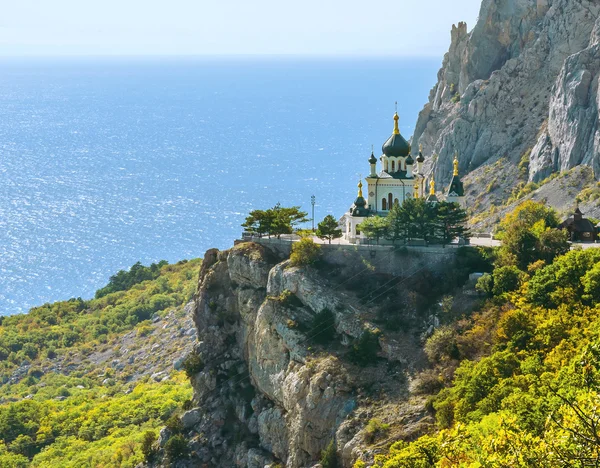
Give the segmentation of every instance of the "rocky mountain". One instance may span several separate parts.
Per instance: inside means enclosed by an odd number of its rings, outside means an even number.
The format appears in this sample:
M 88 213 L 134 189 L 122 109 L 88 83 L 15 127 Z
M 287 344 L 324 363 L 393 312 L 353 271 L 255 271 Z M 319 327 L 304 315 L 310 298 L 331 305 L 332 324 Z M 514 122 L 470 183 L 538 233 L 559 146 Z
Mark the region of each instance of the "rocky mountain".
M 381 252 L 374 257 L 358 252 L 330 249 L 323 252 L 322 262 L 316 267 L 293 266 L 287 258 L 289 253 L 254 243 L 242 243 L 226 251 L 210 250 L 205 253 L 192 313 L 199 340 L 187 362 L 197 363 L 187 367 L 194 392 L 193 408 L 182 414 L 179 432 L 185 435 L 190 457 L 177 466 L 235 466 L 256 468 L 283 466 L 294 468 L 315 466 L 329 445 L 343 467 L 351 467 L 357 459 L 369 461 L 393 440 L 410 440 L 431 429 L 432 419 L 425 407 L 426 398 L 420 388 L 427 387 L 418 376 L 426 364 L 422 340 L 437 322 L 436 316 L 440 311 L 439 299 L 446 290 L 454 292 L 446 306 L 468 311 L 480 298 L 464 293 L 460 287 L 473 267 L 472 259 L 461 257 L 461 250 L 415 255 L 400 250 L 392 254 Z M 160 432 L 159 445 L 165 448 L 177 433 L 167 427 Z
M 591 167 L 597 181 L 600 176 L 600 134 L 598 108 L 600 104 L 598 89 L 600 77 L 600 3 L 594 0 L 484 0 L 476 26 L 469 33 L 465 22 L 452 27 L 451 44 L 428 102 L 420 113 L 413 138 L 413 146 L 423 145 L 425 153 L 438 155 L 428 161 L 438 183 L 447 184 L 451 176 L 453 154 L 459 152 L 461 173 L 469 173 L 466 182 L 472 188 L 479 204 L 474 211 L 483 211 L 508 199 L 516 186 L 531 183 L 539 184 L 553 174 L 583 165 Z M 486 170 L 500 160 L 502 166 L 500 172 L 509 179 L 503 184 L 497 179 L 499 191 L 485 190 L 494 177 L 486 177 Z M 487 197 L 483 193 L 496 192 Z

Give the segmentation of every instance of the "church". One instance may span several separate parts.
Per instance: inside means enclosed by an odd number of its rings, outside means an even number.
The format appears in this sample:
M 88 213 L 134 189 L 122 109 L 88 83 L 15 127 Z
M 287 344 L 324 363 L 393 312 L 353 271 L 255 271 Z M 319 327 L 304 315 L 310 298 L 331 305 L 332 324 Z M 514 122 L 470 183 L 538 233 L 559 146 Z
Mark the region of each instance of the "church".
M 377 215 L 386 216 L 395 204 L 401 204 L 408 198 L 415 197 L 419 198 L 426 197 L 428 202 L 436 203 L 440 200 L 436 194 L 435 185 L 432 172 L 428 175 L 424 173 L 424 159 L 421 147 L 415 160 L 411 153 L 411 145 L 399 132 L 399 117 L 397 111 L 393 118 L 394 122 L 393 133 L 383 144 L 380 159 L 380 171 L 377 171 L 377 160 L 373 151 L 368 161 L 370 166 L 369 176 L 365 178 L 367 185 L 367 199 L 363 195 L 363 184 L 361 179 L 358 185 L 358 196 L 349 210 L 344 216 L 343 221 L 345 225 L 345 239 L 352 243 L 360 243 L 364 237 L 358 227 L 366 217 Z M 443 199 L 448 202 L 456 202 L 465 208 L 464 186 L 459 176 L 457 155 L 455 156 L 453 178 Z

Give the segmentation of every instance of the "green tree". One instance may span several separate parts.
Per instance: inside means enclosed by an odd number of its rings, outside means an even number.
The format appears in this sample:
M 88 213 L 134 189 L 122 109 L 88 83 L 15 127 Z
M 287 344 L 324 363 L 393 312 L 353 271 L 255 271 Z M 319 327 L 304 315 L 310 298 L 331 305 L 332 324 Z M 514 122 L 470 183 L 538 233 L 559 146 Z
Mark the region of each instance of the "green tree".
M 178 434 L 170 438 L 165 445 L 165 453 L 170 461 L 178 460 L 184 458 L 188 453 L 188 448 L 187 443 L 185 439 L 182 435 Z
M 435 208 L 436 216 L 435 220 L 436 230 L 436 236 L 440 238 L 444 244 L 449 244 L 454 238 L 470 238 L 470 232 L 466 225 L 468 217 L 466 211 L 460 207 L 458 203 L 439 202 Z
M 282 207 L 278 202 L 274 207 L 267 210 L 255 210 L 251 211 L 242 226 L 247 231 L 262 236 L 266 234 L 269 236 L 274 235 L 279 238 L 282 234 L 291 234 L 295 226 L 303 222 L 307 222 L 307 213 L 300 210 L 299 206 L 287 207 Z
M 333 440 L 331 440 L 327 447 L 321 452 L 321 456 L 320 463 L 323 468 L 338 468 L 338 463 L 335 444 Z
M 526 275 L 515 266 L 510 265 L 508 266 L 503 266 L 495 269 L 493 273 L 493 281 L 492 294 L 495 296 L 499 296 L 505 293 L 513 291 L 519 288 Z
M 141 450 L 144 457 L 145 461 L 149 462 L 153 459 L 156 454 L 156 449 L 154 448 L 154 444 L 157 439 L 156 432 L 148 430 L 143 434 Z
M 538 250 L 540 259 L 545 261 L 548 264 L 552 263 L 556 257 L 566 254 L 570 249 L 570 245 L 568 241 L 568 232 L 564 230 L 548 228 L 539 235 L 537 249 Z
M 299 241 L 292 244 L 290 259 L 293 266 L 298 266 L 311 265 L 318 261 L 321 254 L 321 247 L 309 238 L 304 238 Z
M 435 232 L 436 211 L 436 207 L 427 202 L 424 198 L 407 198 L 402 205 L 402 209 L 405 213 L 405 217 L 408 227 L 408 237 L 412 239 L 422 239 L 427 242 L 431 239 Z
M 343 232 L 339 228 L 337 220 L 331 215 L 327 215 L 323 220 L 323 221 L 318 224 L 318 228 L 316 234 L 320 239 L 327 240 L 330 245 L 333 239 L 341 238 Z
M 524 221 L 516 221 L 512 226 L 508 227 L 504 233 L 502 240 L 502 244 L 499 250 L 498 260 L 501 265 L 517 265 L 521 270 L 526 270 L 528 265 L 538 259 L 538 253 L 536 250 L 538 243 L 538 239 L 535 234 L 531 231 L 531 226 L 527 225 Z
M 375 239 L 378 245 L 380 238 L 385 236 L 388 230 L 389 223 L 387 219 L 379 216 L 367 217 L 359 226 L 359 229 L 370 239 Z
M 386 231 L 386 238 L 394 242 L 401 240 L 404 241 L 408 239 L 409 235 L 409 219 L 408 212 L 404 207 L 406 200 L 402 205 L 398 204 L 394 204 L 392 208 L 389 212 L 387 218 L 388 229 Z

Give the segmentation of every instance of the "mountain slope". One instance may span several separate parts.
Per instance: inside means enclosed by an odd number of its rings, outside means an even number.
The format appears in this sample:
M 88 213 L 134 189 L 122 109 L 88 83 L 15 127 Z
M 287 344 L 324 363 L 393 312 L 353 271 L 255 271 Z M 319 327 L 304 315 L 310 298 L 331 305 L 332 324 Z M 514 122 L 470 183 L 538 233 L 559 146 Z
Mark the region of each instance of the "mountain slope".
M 518 183 L 517 165 L 522 161 L 527 181 L 540 182 L 556 171 L 564 171 L 581 164 L 591 166 L 598 180 L 600 167 L 600 135 L 598 121 L 600 61 L 600 5 L 597 1 L 579 0 L 483 0 L 478 21 L 469 34 L 465 23 L 452 28 L 450 49 L 438 74 L 438 82 L 430 93 L 429 101 L 420 113 L 413 138 L 413 147 L 422 143 L 426 154 L 438 154 L 427 162 L 434 170 L 436 181 L 447 184 L 451 176 L 453 153 L 459 152 L 461 173 L 473 173 L 466 181 L 479 193 L 485 188 L 476 180 L 483 175 L 483 168 L 503 158 L 508 163 L 502 170 L 509 175 L 513 186 Z

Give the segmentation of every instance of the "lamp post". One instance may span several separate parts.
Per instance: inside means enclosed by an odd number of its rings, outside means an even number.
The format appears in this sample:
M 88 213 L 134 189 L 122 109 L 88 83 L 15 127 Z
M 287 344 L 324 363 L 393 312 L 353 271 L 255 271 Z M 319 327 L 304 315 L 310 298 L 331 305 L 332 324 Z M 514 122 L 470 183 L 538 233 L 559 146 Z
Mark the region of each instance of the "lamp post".
M 313 195 L 311 196 L 312 214 L 312 229 L 313 233 L 315 231 L 314 222 L 314 218 L 315 200 L 315 196 Z

